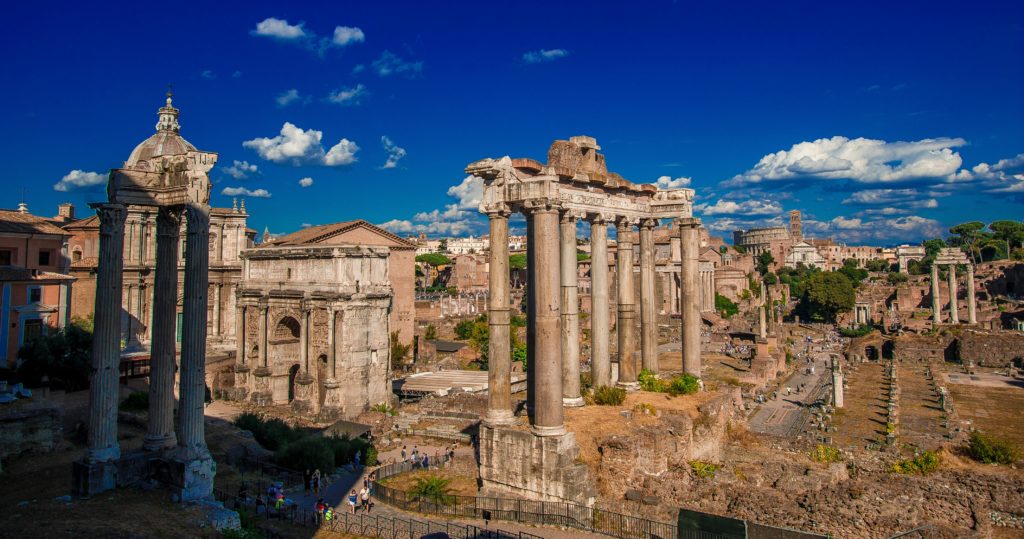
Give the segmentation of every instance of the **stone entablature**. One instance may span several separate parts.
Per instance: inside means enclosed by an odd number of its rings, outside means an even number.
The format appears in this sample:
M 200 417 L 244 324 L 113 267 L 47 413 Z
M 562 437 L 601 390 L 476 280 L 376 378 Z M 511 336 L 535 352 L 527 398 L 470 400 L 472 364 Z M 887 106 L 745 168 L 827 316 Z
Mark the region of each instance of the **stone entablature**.
M 236 318 L 245 326 L 238 331 L 239 362 L 235 366 L 234 388 L 229 391 L 235 399 L 248 399 L 260 405 L 290 404 L 298 414 L 351 419 L 378 403 L 389 401 L 388 378 L 390 371 L 389 320 L 394 292 L 389 281 L 389 248 L 383 247 L 310 245 L 290 247 L 265 247 L 243 251 L 243 280 L 238 292 Z

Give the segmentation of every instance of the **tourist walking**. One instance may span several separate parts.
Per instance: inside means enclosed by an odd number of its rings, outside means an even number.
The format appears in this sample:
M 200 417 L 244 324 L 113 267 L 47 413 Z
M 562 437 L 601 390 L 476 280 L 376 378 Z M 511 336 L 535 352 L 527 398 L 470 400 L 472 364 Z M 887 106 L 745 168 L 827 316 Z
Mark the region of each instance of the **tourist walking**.
M 303 474 L 304 493 L 307 497 L 311 492 L 311 484 L 313 475 L 310 469 L 306 468 Z
M 362 507 L 366 513 L 370 513 L 370 498 L 369 489 L 365 486 L 360 492 L 360 498 Z
M 321 472 L 318 468 L 312 473 L 312 489 L 315 495 L 319 495 L 320 491 L 321 476 Z
M 407 461 L 407 446 L 403 446 L 401 450 L 401 460 L 403 463 Z
M 357 492 L 353 489 L 350 493 L 348 497 L 348 504 L 350 505 L 351 513 L 355 514 L 356 510 L 356 506 L 358 498 Z

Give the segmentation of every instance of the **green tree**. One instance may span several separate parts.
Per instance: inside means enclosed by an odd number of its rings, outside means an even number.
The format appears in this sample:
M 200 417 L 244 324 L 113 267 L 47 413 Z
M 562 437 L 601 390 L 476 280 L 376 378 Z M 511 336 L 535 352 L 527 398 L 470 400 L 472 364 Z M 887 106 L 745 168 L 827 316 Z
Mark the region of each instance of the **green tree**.
M 509 265 L 510 269 L 514 269 L 518 270 L 525 269 L 527 264 L 527 255 L 523 253 L 518 253 L 509 256 Z
M 778 283 L 778 278 L 775 273 L 770 272 L 763 275 L 763 280 L 766 285 L 773 285 Z
M 22 361 L 17 370 L 18 378 L 29 387 L 37 387 L 41 382 L 43 376 L 48 377 L 51 387 L 74 391 L 88 388 L 91 369 L 91 351 L 93 338 L 90 319 L 76 319 L 72 324 L 57 332 L 38 336 L 23 345 L 18 352 L 18 358 Z
M 716 293 L 715 296 L 715 307 L 722 317 L 727 319 L 739 312 L 739 308 L 738 305 L 726 297 Z
M 438 336 L 437 329 L 434 325 L 431 324 L 427 326 L 424 335 L 424 340 L 437 340 Z
M 812 320 L 834 322 L 838 313 L 852 310 L 855 303 L 855 292 L 852 283 L 844 274 L 837 272 L 818 272 L 809 277 L 801 302 L 803 312 Z
M 1001 220 L 989 224 L 988 228 L 992 231 L 993 239 L 1005 243 L 1007 254 L 1012 254 L 1015 247 L 1020 248 L 1024 248 L 1024 222 L 1008 220 Z
M 886 261 L 882 259 L 872 259 L 866 264 L 866 268 L 870 271 L 875 272 L 881 272 L 888 271 L 891 265 Z
M 451 264 L 451 259 L 447 256 L 441 253 L 427 253 L 415 256 L 415 261 L 430 265 L 436 267 Z
M 391 364 L 394 369 L 405 364 L 406 363 L 405 359 L 412 347 L 412 344 L 402 344 L 400 340 L 398 330 L 390 333 L 390 342 Z
M 855 259 L 844 259 L 843 267 L 837 270 L 848 278 L 855 288 L 859 286 L 861 282 L 869 276 L 868 271 L 858 267 L 859 262 Z
M 757 270 L 762 276 L 769 272 L 770 267 L 775 261 L 770 251 L 765 251 L 756 257 L 755 261 Z
M 985 224 L 979 221 L 973 221 L 971 222 L 963 223 L 950 228 L 949 231 L 952 235 L 949 239 L 949 243 L 954 246 L 957 246 L 964 250 L 973 261 L 980 262 L 980 254 L 979 241 L 987 238 L 987 233 L 983 232 Z

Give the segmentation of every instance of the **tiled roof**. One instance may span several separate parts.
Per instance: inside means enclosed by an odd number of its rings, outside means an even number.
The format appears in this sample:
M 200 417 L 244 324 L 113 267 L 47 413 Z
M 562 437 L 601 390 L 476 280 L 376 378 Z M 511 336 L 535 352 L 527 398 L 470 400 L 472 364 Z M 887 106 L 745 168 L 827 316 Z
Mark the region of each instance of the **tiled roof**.
M 415 244 L 390 232 L 361 219 L 330 224 L 308 227 L 288 235 L 264 243 L 265 246 L 286 246 L 314 244 L 358 227 L 364 227 L 405 247 L 414 248 Z
M 14 210 L 0 210 L 0 234 L 4 233 L 15 234 L 35 234 L 68 235 L 65 231 L 51 223 L 48 219 L 21 212 Z
M 56 280 L 74 280 L 74 277 L 60 273 L 31 270 L 17 266 L 0 266 L 0 281 L 6 282 L 17 281 L 33 281 Z

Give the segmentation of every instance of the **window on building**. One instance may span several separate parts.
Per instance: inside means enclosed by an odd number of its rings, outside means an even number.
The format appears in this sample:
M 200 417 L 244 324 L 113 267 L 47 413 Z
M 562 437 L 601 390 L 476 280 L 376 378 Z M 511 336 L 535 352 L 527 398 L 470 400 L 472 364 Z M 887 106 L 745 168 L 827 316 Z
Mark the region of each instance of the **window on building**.
M 13 252 L 8 249 L 0 250 L 0 265 L 7 266 L 12 265 L 13 259 Z
M 23 342 L 27 343 L 35 338 L 43 335 L 43 324 L 41 319 L 33 319 L 31 320 L 25 320 L 24 327 Z
M 75 262 L 80 262 L 82 259 L 82 251 L 77 249 L 72 252 L 72 261 Z
M 30 287 L 28 290 L 28 299 L 29 303 L 37 303 L 41 302 L 41 295 L 42 289 L 39 287 Z
M 47 266 L 51 264 L 51 251 L 47 250 L 40 250 L 38 254 L 38 265 L 43 266 Z

